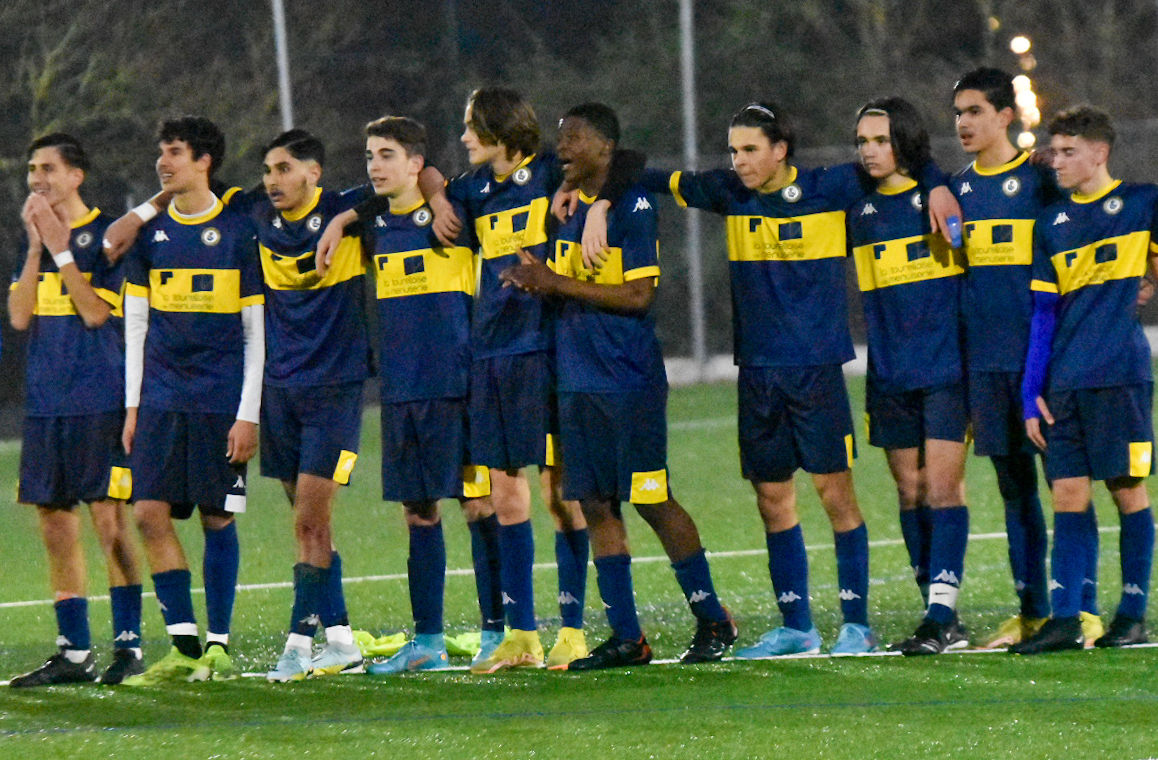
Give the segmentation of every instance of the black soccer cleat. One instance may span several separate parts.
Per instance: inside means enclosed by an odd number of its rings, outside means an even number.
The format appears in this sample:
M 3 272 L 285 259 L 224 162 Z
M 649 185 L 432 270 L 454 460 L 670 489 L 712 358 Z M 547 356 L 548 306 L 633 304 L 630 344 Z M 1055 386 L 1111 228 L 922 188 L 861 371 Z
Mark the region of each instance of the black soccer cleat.
M 1008 651 L 1013 654 L 1030 655 L 1059 651 L 1084 649 L 1085 640 L 1081 628 L 1081 620 L 1079 616 L 1061 618 L 1051 618 L 1046 621 L 1038 632 L 1030 638 L 1009 647 Z
M 103 672 L 97 681 L 103 685 L 119 685 L 125 678 L 143 673 L 145 669 L 143 658 L 137 656 L 132 650 L 124 648 L 115 648 L 112 662 Z
M 968 648 L 969 644 L 969 635 L 967 629 L 955 615 L 953 621 L 946 626 L 945 630 L 946 642 L 945 651 L 954 651 Z
M 39 667 L 27 673 L 14 677 L 10 682 L 10 686 L 15 688 L 44 686 L 57 684 L 88 683 L 95 681 L 97 677 L 93 655 L 91 651 L 82 663 L 74 663 L 66 658 L 64 650 L 60 650 Z
M 680 656 L 680 662 L 684 664 L 693 664 L 719 661 L 727 650 L 736 640 L 738 636 L 738 630 L 730 614 L 725 610 L 726 618 L 721 621 L 698 619 L 696 631 L 692 641 L 685 652 Z
M 930 619 L 926 618 L 919 625 L 912 636 L 893 646 L 895 651 L 899 651 L 905 656 L 921 656 L 941 654 L 950 646 L 950 630 L 953 624 L 943 624 Z
M 613 636 L 594 649 L 587 657 L 572 661 L 567 667 L 567 671 L 586 671 L 648 664 L 652 658 L 652 651 L 644 636 L 634 641 Z
M 1148 639 L 1144 620 L 1116 614 L 1105 634 L 1095 640 L 1094 646 L 1101 648 L 1110 648 L 1147 643 Z

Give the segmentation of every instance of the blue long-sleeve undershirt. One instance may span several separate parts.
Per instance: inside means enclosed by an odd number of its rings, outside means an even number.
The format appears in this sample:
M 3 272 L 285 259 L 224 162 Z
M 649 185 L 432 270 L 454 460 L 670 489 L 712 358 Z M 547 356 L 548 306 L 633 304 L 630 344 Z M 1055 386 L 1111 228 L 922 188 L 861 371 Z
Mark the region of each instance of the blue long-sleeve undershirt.
M 1033 311 L 1030 330 L 1030 337 L 1026 358 L 1022 386 L 1023 417 L 1028 420 L 1042 416 L 1035 401 L 1043 394 L 1052 348 L 1052 342 L 1056 326 L 1059 297 L 1056 293 L 1035 291 L 1033 295 Z

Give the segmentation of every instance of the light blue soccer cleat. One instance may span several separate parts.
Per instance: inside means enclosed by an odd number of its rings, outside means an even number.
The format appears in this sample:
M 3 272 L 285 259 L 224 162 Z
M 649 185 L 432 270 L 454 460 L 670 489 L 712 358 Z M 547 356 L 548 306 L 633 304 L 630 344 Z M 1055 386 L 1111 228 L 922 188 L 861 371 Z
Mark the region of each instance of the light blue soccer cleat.
M 502 642 L 505 636 L 505 631 L 481 630 L 480 647 L 472 660 L 472 666 L 478 664 L 492 656 L 495 650 Z
M 816 628 L 804 631 L 786 627 L 779 627 L 762 635 L 756 644 L 735 651 L 733 656 L 737 659 L 759 659 L 798 654 L 815 654 L 820 651 L 821 639 Z
M 870 653 L 878 650 L 877 639 L 869 627 L 855 623 L 845 623 L 840 630 L 837 641 L 830 651 L 831 655 L 852 655 Z
M 365 672 L 364 661 L 360 647 L 357 643 L 343 644 L 332 642 L 328 642 L 316 656 L 311 661 L 312 674 L 314 677 L 341 674 L 352 674 Z
M 305 680 L 312 670 L 310 657 L 309 653 L 294 648 L 283 652 L 274 668 L 265 675 L 268 682 L 281 683 Z
M 419 642 L 419 637 L 408 643 L 386 662 L 370 664 L 365 671 L 372 675 L 390 675 L 413 672 L 442 669 L 448 667 L 448 655 L 444 644 L 439 646 L 428 646 Z

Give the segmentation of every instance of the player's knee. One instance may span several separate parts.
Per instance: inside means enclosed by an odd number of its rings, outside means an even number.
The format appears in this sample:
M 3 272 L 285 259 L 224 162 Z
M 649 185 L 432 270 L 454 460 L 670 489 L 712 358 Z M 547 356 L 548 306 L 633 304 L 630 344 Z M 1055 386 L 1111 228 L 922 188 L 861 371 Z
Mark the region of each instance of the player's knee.
M 410 502 L 404 502 L 404 506 L 408 525 L 432 525 L 437 524 L 440 520 L 439 506 L 437 501 L 412 501 Z

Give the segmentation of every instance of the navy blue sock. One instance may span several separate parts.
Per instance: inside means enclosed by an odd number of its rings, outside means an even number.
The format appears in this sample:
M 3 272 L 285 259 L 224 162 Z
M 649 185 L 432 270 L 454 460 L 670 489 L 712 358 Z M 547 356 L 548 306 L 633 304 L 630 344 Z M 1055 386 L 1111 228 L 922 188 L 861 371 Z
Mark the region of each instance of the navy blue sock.
M 931 524 L 929 605 L 926 614 L 927 619 L 943 624 L 951 623 L 956 614 L 956 603 L 962 579 L 969 527 L 969 513 L 964 505 L 930 510 Z
M 196 658 L 201 656 L 201 648 L 197 633 L 196 621 L 194 616 L 191 595 L 191 575 L 188 569 L 179 569 L 153 574 L 154 588 L 168 632 L 175 647 L 187 656 Z
M 134 648 L 142 646 L 140 637 L 142 606 L 142 588 L 141 584 L 110 587 L 111 613 L 115 648 Z
M 348 626 L 349 622 L 342 580 L 342 561 L 340 555 L 337 551 L 332 551 L 330 568 L 325 572 L 324 583 L 324 590 L 319 607 L 320 620 L 323 627 L 328 628 L 334 626 Z
M 502 631 L 504 627 L 504 617 L 501 586 L 501 559 L 498 541 L 499 522 L 494 514 L 468 524 L 471 535 L 471 547 L 476 587 L 483 630 Z
M 723 621 L 727 619 L 727 614 L 720 603 L 714 587 L 705 550 L 701 549 L 697 552 L 671 565 L 679 585 L 695 617 L 702 620 Z
M 236 524 L 232 521 L 220 530 L 205 530 L 205 549 L 203 561 L 203 574 L 206 597 L 207 629 L 209 635 L 229 636 L 239 570 L 240 554 Z
M 500 525 L 498 534 L 501 557 L 501 576 L 504 607 L 510 627 L 515 630 L 530 631 L 536 630 L 534 609 L 532 572 L 534 556 L 534 545 L 532 528 L 529 520 L 513 525 Z
M 766 542 L 769 558 L 769 569 L 779 609 L 786 627 L 808 632 L 813 627 L 808 588 L 808 565 L 802 531 L 799 524 L 789 530 L 766 533 Z
M 1054 533 L 1051 563 L 1051 601 L 1054 616 L 1060 619 L 1076 617 L 1080 613 L 1086 545 L 1085 526 L 1086 518 L 1082 513 L 1059 512 L 1054 515 Z
M 1120 556 L 1123 589 L 1117 615 L 1143 620 L 1147 606 L 1149 583 L 1155 539 L 1155 531 L 1151 509 L 1146 509 L 1127 515 L 1121 515 Z
M 445 582 L 446 552 L 442 526 L 440 522 L 434 526 L 409 525 L 409 541 L 408 574 L 411 605 L 415 623 L 415 633 L 425 635 L 443 633 L 443 606 Z
M 289 628 L 290 633 L 301 635 L 312 639 L 316 635 L 319 619 L 320 601 L 325 582 L 326 569 L 304 563 L 298 563 L 293 566 L 294 584 L 294 597 Z
M 1049 617 L 1048 588 L 1045 565 L 1048 541 L 1043 513 L 1037 489 L 1037 474 L 1033 456 L 1028 454 L 1016 454 L 1005 456 L 994 456 L 992 460 L 1004 505 L 1009 560 L 1022 615 L 1033 618 Z
M 555 531 L 555 548 L 558 572 L 559 604 L 563 627 L 582 628 L 585 594 L 588 551 L 588 538 L 586 529 L 570 531 Z
M 55 602 L 54 609 L 57 622 L 59 635 L 64 640 L 63 648 L 77 650 L 91 650 L 91 637 L 88 619 L 88 612 L 87 599 L 83 597 L 72 597 Z
M 910 566 L 924 604 L 928 604 L 930 529 L 929 507 L 920 505 L 911 510 L 902 510 L 899 515 L 903 539 L 909 556 Z
M 1081 611 L 1096 615 L 1100 614 L 1097 597 L 1098 579 L 1099 545 L 1100 539 L 1096 509 L 1092 501 L 1086 510 L 1082 515 L 1084 519 L 1084 539 L 1083 564 L 1084 568 L 1082 592 Z
M 637 641 L 643 636 L 640 626 L 635 605 L 631 569 L 631 557 L 627 555 L 612 555 L 605 557 L 597 557 L 594 562 L 597 573 L 597 583 L 610 627 L 615 637 Z
M 845 623 L 853 623 L 868 626 L 867 601 L 869 581 L 869 549 L 867 527 L 863 524 L 847 532 L 834 532 L 841 612 Z

